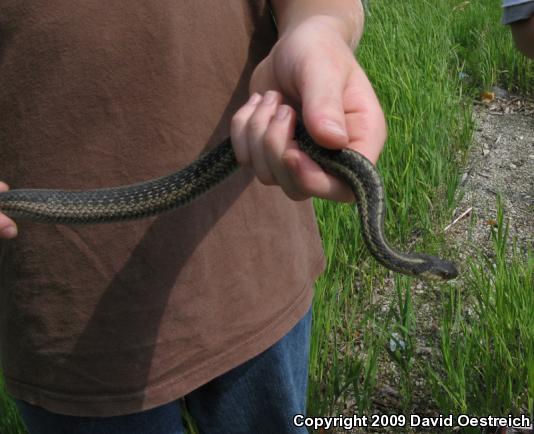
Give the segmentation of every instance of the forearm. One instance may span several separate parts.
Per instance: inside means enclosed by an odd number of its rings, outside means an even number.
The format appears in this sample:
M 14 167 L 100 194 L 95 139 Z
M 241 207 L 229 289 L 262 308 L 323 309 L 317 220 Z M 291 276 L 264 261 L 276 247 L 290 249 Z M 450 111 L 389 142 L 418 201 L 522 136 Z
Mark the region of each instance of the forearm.
M 527 56 L 534 59 L 534 14 L 530 19 L 517 22 L 512 24 L 512 33 L 516 44 L 519 50 L 523 52 Z
M 364 22 L 364 14 L 362 4 L 360 0 L 271 0 L 272 5 L 276 19 L 279 32 L 279 37 L 281 37 L 307 19 L 317 16 L 325 17 L 328 22 L 339 31 L 346 42 L 354 49 L 356 48 L 363 32 Z

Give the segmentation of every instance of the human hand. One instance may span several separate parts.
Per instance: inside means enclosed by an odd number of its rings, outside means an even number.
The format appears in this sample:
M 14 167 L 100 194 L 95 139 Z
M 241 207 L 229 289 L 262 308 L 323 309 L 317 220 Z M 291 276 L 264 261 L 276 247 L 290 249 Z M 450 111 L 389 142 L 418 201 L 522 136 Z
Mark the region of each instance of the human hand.
M 8 239 L 13 238 L 17 235 L 17 227 L 14 221 L 1 212 L 0 214 L 0 238 Z M 10 189 L 4 182 L 0 182 L 0 192 L 4 192 Z
M 306 20 L 281 38 L 275 45 L 268 56 L 256 67 L 251 80 L 250 91 L 252 96 L 248 103 L 236 112 L 232 120 L 231 135 L 237 159 L 241 165 L 252 166 L 259 180 L 266 185 L 280 185 L 287 195 L 294 200 L 302 200 L 313 196 L 336 201 L 353 201 L 354 197 L 350 189 L 341 181 L 325 172 L 299 149 L 293 138 L 296 114 L 294 107 L 301 111 L 305 127 L 314 140 L 322 146 L 332 149 L 350 148 L 359 152 L 376 164 L 386 138 L 386 124 L 382 110 L 371 84 L 355 58 L 351 49 L 336 28 L 335 17 L 317 16 Z

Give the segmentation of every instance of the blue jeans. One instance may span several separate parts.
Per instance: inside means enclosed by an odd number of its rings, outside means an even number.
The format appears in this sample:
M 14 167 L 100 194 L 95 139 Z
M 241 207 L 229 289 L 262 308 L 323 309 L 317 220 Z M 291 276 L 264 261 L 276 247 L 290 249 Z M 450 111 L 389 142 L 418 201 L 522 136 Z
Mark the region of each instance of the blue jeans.
M 311 331 L 311 308 L 303 319 L 283 338 L 264 352 L 186 395 L 183 399 L 201 434 L 308 434 L 306 428 L 293 426 L 293 416 L 298 413 L 305 414 L 309 348 Z M 179 400 L 145 411 L 128 415 L 108 417 L 79 417 L 57 414 L 20 400 L 15 401 L 30 434 L 185 434 L 181 418 Z

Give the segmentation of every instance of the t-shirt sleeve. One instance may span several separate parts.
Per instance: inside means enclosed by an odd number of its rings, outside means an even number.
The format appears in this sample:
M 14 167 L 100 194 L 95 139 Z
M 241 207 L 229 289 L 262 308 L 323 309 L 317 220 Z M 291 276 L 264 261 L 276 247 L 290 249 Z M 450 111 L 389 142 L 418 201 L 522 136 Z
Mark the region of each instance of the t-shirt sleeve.
M 503 0 L 503 7 L 502 24 L 512 24 L 512 23 L 530 18 L 530 16 L 534 15 L 534 0 Z

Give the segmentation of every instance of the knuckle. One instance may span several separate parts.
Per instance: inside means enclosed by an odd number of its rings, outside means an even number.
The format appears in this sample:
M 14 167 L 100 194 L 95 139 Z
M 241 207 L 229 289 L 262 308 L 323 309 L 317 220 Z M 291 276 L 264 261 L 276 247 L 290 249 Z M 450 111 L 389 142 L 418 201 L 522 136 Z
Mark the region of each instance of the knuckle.
M 242 126 L 246 121 L 247 117 L 244 111 L 240 110 L 239 110 L 232 116 L 230 126 L 231 126 L 231 130 L 234 130 Z

